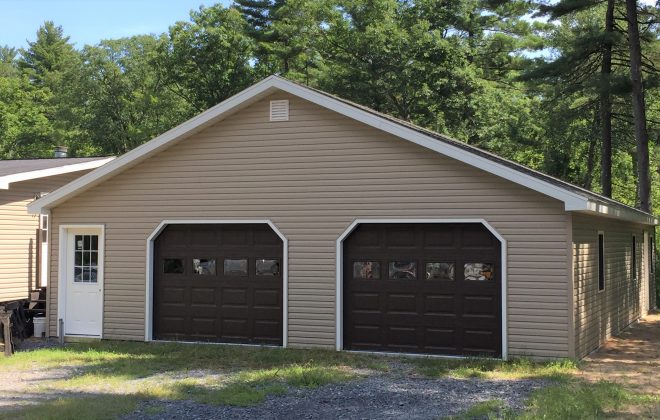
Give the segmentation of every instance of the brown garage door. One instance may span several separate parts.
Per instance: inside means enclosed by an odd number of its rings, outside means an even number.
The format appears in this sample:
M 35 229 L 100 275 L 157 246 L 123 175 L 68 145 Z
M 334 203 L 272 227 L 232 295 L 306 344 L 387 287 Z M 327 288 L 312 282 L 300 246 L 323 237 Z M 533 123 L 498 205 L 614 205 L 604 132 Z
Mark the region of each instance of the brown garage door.
M 501 355 L 501 244 L 481 223 L 467 224 L 361 224 L 344 242 L 343 271 L 344 285 L 344 348 L 349 349 L 461 355 L 487 355 L 497 357 Z
M 217 225 L 202 224 L 198 225 L 168 225 L 154 242 L 154 283 L 153 330 L 155 339 L 275 344 L 282 345 L 282 325 L 283 279 L 282 275 L 283 249 L 282 241 L 267 224 L 237 224 Z

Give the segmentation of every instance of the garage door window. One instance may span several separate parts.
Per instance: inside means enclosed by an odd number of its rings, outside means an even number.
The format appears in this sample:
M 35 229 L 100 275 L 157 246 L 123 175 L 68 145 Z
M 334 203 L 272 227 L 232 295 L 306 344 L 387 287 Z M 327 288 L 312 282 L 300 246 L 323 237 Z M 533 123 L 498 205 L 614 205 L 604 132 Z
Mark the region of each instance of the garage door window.
M 165 258 L 163 262 L 163 272 L 167 274 L 180 274 L 184 273 L 184 266 L 183 259 L 177 258 Z
M 380 263 L 372 261 L 357 261 L 353 263 L 353 277 L 357 279 L 380 279 Z
M 432 280 L 453 281 L 455 278 L 455 264 L 446 262 L 431 262 L 426 264 L 426 280 Z
M 193 262 L 193 273 L 200 275 L 216 275 L 216 260 L 209 258 L 197 258 L 192 260 Z
M 224 276 L 236 276 L 240 277 L 248 275 L 248 259 L 224 259 Z
M 493 272 L 493 265 L 489 263 L 465 263 L 464 266 L 464 279 L 470 281 L 489 281 L 494 279 Z
M 415 280 L 417 277 L 417 262 L 413 261 L 394 261 L 389 263 L 389 278 L 392 280 Z
M 256 275 L 261 276 L 276 276 L 279 274 L 280 268 L 279 260 L 273 259 L 256 259 Z

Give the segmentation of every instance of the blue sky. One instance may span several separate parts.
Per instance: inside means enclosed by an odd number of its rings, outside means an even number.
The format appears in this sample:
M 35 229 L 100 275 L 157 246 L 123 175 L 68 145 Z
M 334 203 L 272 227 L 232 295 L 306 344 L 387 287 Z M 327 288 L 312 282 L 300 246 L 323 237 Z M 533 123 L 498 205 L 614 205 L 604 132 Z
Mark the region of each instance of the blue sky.
M 94 44 L 104 39 L 148 33 L 158 34 L 167 31 L 168 27 L 177 21 L 188 20 L 190 9 L 197 9 L 201 4 L 210 5 L 220 2 L 228 5 L 229 0 L 0 0 L 0 45 L 26 48 L 26 40 L 34 41 L 39 27 L 48 19 L 63 27 L 65 33 L 79 49 L 86 44 Z

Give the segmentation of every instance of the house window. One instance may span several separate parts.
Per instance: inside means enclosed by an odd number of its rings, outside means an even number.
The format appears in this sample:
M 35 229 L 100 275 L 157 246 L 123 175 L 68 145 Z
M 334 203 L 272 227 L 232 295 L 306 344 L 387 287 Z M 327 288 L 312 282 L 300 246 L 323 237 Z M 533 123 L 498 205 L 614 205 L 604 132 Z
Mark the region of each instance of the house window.
M 632 260 L 631 264 L 632 268 L 632 278 L 633 280 L 637 278 L 637 259 L 636 250 L 637 246 L 636 241 L 636 236 L 632 235 Z
M 598 236 L 598 290 L 602 292 L 605 288 L 605 270 L 604 257 L 605 259 L 604 250 L 604 233 L 599 233 Z
M 45 243 L 48 241 L 48 215 L 42 214 L 40 217 L 41 241 Z

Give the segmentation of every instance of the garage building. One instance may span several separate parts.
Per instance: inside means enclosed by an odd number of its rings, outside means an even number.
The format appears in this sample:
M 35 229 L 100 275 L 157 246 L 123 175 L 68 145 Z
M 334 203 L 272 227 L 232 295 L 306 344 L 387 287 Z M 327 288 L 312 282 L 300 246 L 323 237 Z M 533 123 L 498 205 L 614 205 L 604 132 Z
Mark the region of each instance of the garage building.
M 145 144 L 29 205 L 30 211 L 50 216 L 49 334 L 58 336 L 61 318 L 64 336 L 128 340 L 201 341 L 390 352 L 498 357 L 580 358 L 598 347 L 608 337 L 645 315 L 655 305 L 652 257 L 655 217 L 468 145 L 273 75 Z

